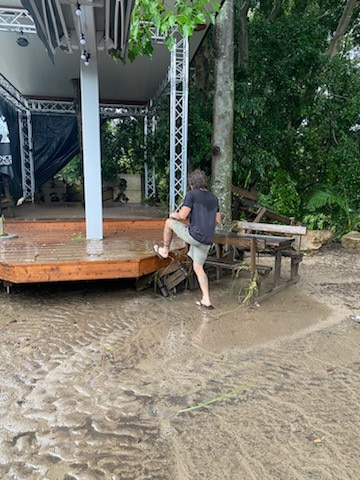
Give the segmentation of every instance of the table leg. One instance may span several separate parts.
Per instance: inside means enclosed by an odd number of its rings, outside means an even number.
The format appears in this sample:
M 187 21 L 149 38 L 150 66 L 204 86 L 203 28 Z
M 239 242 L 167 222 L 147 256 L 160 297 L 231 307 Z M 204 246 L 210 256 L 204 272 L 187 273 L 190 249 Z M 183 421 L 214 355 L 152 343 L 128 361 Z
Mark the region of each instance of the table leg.
M 256 269 L 256 241 L 255 239 L 251 239 L 250 242 L 250 269 L 251 277 L 252 281 L 255 277 Z
M 274 276 L 274 286 L 276 287 L 280 283 L 281 263 L 282 254 L 281 251 L 276 251 L 275 253 L 275 257 Z

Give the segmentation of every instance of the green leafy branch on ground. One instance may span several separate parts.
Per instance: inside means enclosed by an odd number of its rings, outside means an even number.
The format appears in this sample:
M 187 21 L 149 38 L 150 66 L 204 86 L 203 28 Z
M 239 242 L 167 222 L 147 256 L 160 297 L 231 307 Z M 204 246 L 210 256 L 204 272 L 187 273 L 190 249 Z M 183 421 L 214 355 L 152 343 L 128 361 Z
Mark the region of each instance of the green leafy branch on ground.
M 242 391 L 246 391 L 253 385 L 251 384 L 245 384 L 229 392 L 222 395 L 216 397 L 208 401 L 200 403 L 196 405 L 179 410 L 177 413 L 181 413 L 193 411 L 204 407 L 216 402 L 224 400 L 224 399 L 235 395 Z

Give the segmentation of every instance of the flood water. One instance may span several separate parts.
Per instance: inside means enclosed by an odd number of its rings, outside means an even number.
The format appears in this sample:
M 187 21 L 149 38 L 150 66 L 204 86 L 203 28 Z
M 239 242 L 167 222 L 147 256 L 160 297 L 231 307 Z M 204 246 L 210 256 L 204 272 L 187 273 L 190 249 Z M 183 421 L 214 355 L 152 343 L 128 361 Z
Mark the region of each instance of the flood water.
M 185 290 L 167 299 L 149 289 L 138 293 L 131 283 L 111 282 L 24 286 L 0 295 L 0 478 L 23 480 L 204 480 L 227 479 L 231 480 L 356 479 L 358 474 L 358 441 L 360 430 L 359 396 L 360 364 L 359 359 L 360 325 L 349 320 L 349 314 L 360 308 L 356 295 L 360 284 L 354 261 L 347 275 L 340 276 L 336 288 L 329 280 L 329 260 L 322 256 L 302 262 L 300 282 L 271 298 L 255 309 L 244 309 L 236 300 L 230 279 L 211 283 L 212 300 L 217 309 L 210 312 L 195 305 L 200 292 Z

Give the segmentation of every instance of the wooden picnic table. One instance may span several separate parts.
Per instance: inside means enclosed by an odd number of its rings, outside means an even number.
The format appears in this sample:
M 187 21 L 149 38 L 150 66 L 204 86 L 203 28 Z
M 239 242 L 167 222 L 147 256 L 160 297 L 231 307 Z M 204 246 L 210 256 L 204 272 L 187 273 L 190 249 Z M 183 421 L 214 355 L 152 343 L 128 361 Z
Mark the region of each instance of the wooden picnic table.
M 246 251 L 250 252 L 250 261 L 247 267 L 250 272 L 251 278 L 255 280 L 257 273 L 266 274 L 273 270 L 273 277 L 270 290 L 256 297 L 257 301 L 263 300 L 269 296 L 274 294 L 292 284 L 296 283 L 299 279 L 298 270 L 299 264 L 302 259 L 302 254 L 299 249 L 299 237 L 306 232 L 306 228 L 299 226 L 286 226 L 263 224 L 248 222 L 238 222 L 243 231 L 238 232 L 218 231 L 214 234 L 213 239 L 216 255 L 214 258 L 209 257 L 205 263 L 209 266 L 215 266 L 217 270 L 217 278 L 219 278 L 223 269 L 230 269 L 234 271 L 244 268 L 245 263 L 243 258 Z M 280 283 L 282 264 L 282 260 L 283 256 L 290 257 L 291 261 L 290 276 L 285 282 Z M 231 258 L 228 254 L 224 256 L 224 246 L 228 246 L 235 247 L 240 253 L 240 258 Z M 274 258 L 274 263 L 272 267 L 257 264 L 257 259 L 266 255 Z M 266 231 L 260 233 L 262 228 Z
M 257 234 L 243 233 L 234 233 L 222 231 L 219 231 L 214 234 L 213 240 L 216 250 L 216 258 L 221 261 L 223 246 L 233 246 L 243 251 L 248 250 L 250 251 L 250 269 L 251 277 L 253 278 L 257 269 L 256 264 L 256 260 L 257 254 L 261 252 L 274 255 L 274 288 L 278 285 L 280 281 L 281 267 L 282 253 L 286 250 L 290 249 L 295 239 L 294 237 L 285 237 L 281 236 Z

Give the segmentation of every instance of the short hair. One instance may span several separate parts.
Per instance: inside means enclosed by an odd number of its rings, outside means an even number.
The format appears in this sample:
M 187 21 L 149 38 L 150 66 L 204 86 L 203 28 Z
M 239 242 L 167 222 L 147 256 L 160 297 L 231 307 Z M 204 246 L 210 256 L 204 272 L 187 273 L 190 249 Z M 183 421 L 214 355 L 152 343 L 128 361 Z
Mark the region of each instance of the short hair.
M 195 189 L 208 189 L 208 183 L 207 178 L 205 174 L 202 170 L 198 169 L 195 169 L 189 176 L 189 182 L 192 188 Z

